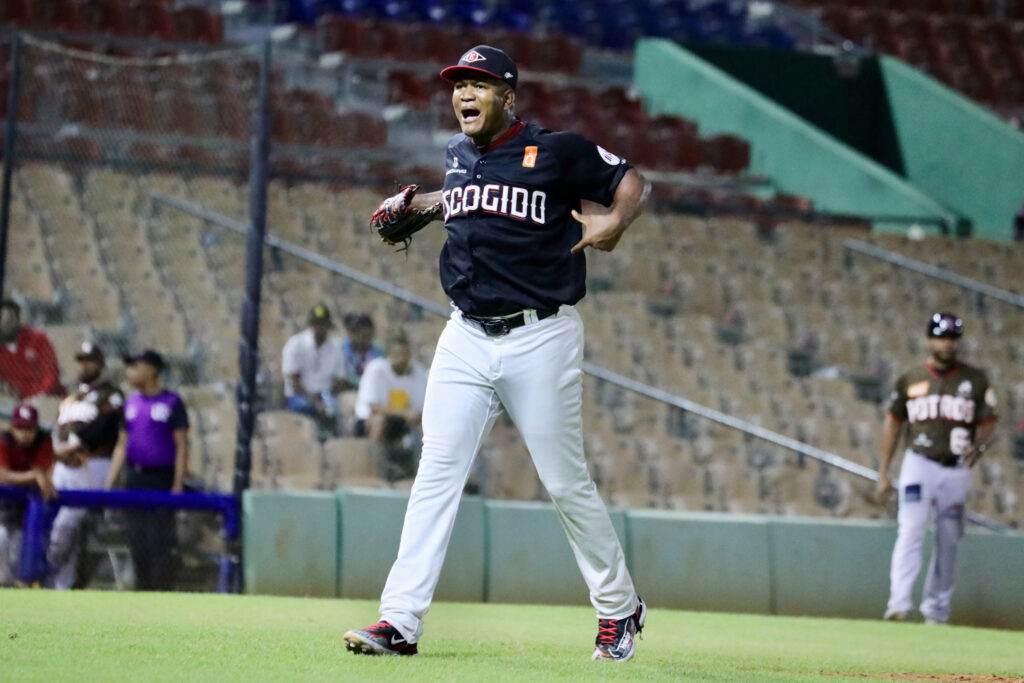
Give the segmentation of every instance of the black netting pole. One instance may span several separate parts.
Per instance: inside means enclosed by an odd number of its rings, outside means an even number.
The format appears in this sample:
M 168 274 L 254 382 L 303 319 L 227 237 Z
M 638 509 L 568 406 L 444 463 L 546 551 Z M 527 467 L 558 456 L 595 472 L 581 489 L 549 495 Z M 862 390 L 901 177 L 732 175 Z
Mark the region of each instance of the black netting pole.
M 2 190 L 0 194 L 0 294 L 5 291 L 9 225 L 12 177 L 15 157 L 15 143 L 17 132 L 17 106 L 20 93 L 20 77 L 21 73 L 20 54 L 20 34 L 14 31 L 11 35 L 10 58 L 11 68 L 7 102 L 7 114 L 4 135 Z
M 253 127 L 250 174 L 250 227 L 247 239 L 245 293 L 242 310 L 241 335 L 239 346 L 240 375 L 236 393 L 238 418 L 233 494 L 239 498 L 249 485 L 252 455 L 251 445 L 256 421 L 256 378 L 259 362 L 258 346 L 262 275 L 263 269 L 263 248 L 266 232 L 266 218 L 269 159 L 270 116 L 269 107 L 269 73 L 271 66 L 271 45 L 268 40 L 265 45 L 261 61 L 259 99 L 253 118 Z

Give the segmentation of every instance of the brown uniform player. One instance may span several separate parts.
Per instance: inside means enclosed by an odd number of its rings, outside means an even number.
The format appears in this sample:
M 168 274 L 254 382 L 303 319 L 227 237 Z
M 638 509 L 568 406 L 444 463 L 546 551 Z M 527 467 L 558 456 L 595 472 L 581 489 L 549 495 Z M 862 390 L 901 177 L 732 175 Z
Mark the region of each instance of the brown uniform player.
M 882 432 L 878 492 L 882 497 L 894 490 L 887 473 L 901 433 L 905 432 L 908 445 L 899 475 L 898 534 L 892 557 L 889 600 L 884 619 L 903 621 L 912 607 L 911 591 L 921 565 L 922 544 L 932 510 L 936 519 L 935 547 L 928 571 L 920 610 L 928 624 L 943 624 L 948 621 L 954 585 L 956 554 L 963 531 L 964 510 L 971 479 L 971 467 L 977 462 L 994 430 L 996 398 L 983 371 L 958 361 L 957 356 L 963 321 L 951 313 L 934 313 L 927 325 L 929 358 L 898 377 Z

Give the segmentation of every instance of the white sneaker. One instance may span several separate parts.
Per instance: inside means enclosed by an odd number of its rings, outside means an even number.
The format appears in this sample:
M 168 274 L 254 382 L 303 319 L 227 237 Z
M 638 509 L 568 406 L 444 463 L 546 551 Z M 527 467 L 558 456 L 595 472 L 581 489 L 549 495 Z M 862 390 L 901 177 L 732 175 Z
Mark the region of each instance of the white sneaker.
M 883 620 L 888 621 L 901 622 L 905 622 L 907 618 L 907 612 L 893 609 L 887 609 L 883 616 Z

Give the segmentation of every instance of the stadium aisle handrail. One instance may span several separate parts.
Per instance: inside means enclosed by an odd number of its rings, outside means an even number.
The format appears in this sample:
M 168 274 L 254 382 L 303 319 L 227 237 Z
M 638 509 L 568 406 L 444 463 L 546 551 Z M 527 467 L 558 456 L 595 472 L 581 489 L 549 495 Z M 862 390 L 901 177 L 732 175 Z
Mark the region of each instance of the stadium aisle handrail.
M 709 408 L 684 398 L 636 381 L 585 361 L 581 366 L 585 373 L 626 390 L 678 408 L 806 456 L 873 482 L 878 481 L 878 474 L 872 469 L 837 455 L 764 428 L 758 425 Z M 425 299 L 385 281 L 370 276 L 309 250 L 268 234 L 264 243 L 290 255 L 421 308 L 437 315 L 447 318 L 451 312 L 450 308 Z M 248 226 L 191 202 L 161 193 L 150 193 L 150 198 L 154 201 L 183 211 L 219 227 L 244 235 L 248 232 Z M 967 512 L 968 521 L 994 531 L 1007 532 L 1011 527 L 978 513 Z
M 1024 309 L 1024 296 L 977 281 L 944 268 L 911 258 L 901 254 L 854 239 L 846 239 L 842 244 L 845 249 L 863 254 L 877 259 L 977 293 L 1003 302 Z

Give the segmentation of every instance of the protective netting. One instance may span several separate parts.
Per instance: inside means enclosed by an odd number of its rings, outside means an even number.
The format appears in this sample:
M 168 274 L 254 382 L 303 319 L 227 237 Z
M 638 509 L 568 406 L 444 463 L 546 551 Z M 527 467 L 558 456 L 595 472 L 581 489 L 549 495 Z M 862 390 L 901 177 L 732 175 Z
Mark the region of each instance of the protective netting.
M 239 322 L 245 275 L 244 241 L 161 201 L 167 197 L 199 204 L 247 225 L 249 218 L 249 144 L 258 97 L 259 51 L 243 48 L 159 56 L 111 56 L 70 48 L 25 34 L 20 48 L 17 123 L 5 292 L 3 337 L 17 349 L 3 359 L 0 400 L 7 415 L 24 401 L 37 408 L 39 428 L 58 432 L 57 445 L 117 410 L 140 388 L 126 376 L 124 356 L 150 348 L 162 356 L 161 383 L 181 397 L 187 422 L 188 456 L 184 486 L 187 491 L 230 490 L 236 423 L 232 389 L 238 378 Z M 79 579 L 124 586 L 211 589 L 216 585 L 217 563 L 224 546 L 215 514 L 169 510 L 118 511 L 75 507 L 77 521 L 66 524 L 70 507 L 44 521 L 61 529 L 51 538 L 51 569 L 68 562 L 63 546 L 74 545 Z M 104 486 L 117 429 L 85 442 L 53 470 L 57 488 L 98 489 Z M 175 483 L 161 472 L 157 482 L 133 482 L 130 456 L 114 488 L 171 488 Z M 140 548 L 158 548 L 159 563 L 173 563 L 172 571 L 158 566 L 153 578 L 142 576 Z M 55 573 L 37 572 L 34 581 L 53 583 Z M 133 464 L 156 468 L 167 465 L 158 458 Z M 105 387 L 122 387 L 125 397 L 112 397 Z M 119 563 L 121 555 L 134 555 L 135 562 Z

